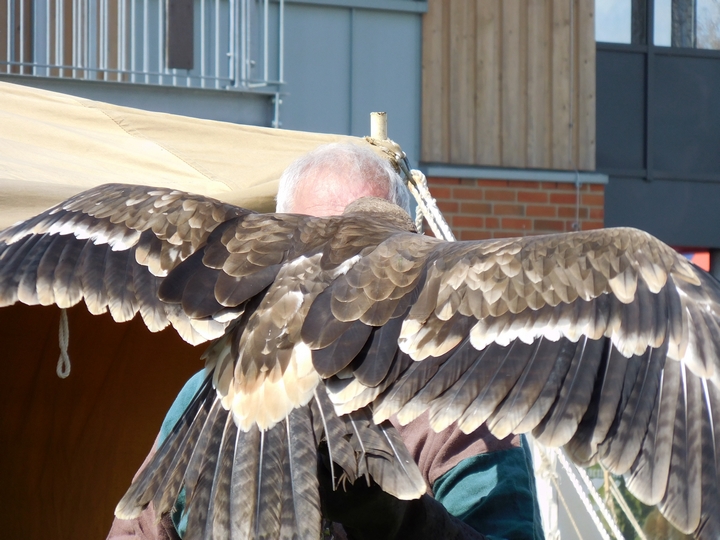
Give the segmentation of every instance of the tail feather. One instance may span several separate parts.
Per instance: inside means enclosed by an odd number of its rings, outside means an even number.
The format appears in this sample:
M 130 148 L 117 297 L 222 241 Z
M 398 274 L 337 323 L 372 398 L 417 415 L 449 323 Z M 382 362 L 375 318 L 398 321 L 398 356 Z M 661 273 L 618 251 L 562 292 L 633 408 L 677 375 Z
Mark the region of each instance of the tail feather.
M 226 417 L 224 432 L 213 480 L 212 490 L 209 503 L 207 523 L 205 527 L 205 538 L 230 538 L 230 528 L 231 504 L 230 500 L 231 486 L 230 482 L 233 463 L 233 450 L 237 436 L 237 428 L 233 420 L 232 415 L 228 413 Z
M 122 519 L 135 519 L 152 500 L 158 514 L 166 513 L 171 509 L 179 492 L 187 461 L 194 447 L 198 434 L 205 421 L 209 409 L 212 405 L 214 397 L 211 387 L 207 380 L 146 468 L 141 471 L 115 509 L 115 515 Z
M 370 411 L 362 409 L 346 415 L 338 416 L 332 407 L 323 387 L 317 387 L 314 412 L 322 415 L 322 423 L 325 428 L 324 437 L 327 442 L 329 458 L 342 469 L 350 483 L 354 483 L 359 478 L 369 476 L 387 492 L 401 499 L 412 499 L 420 497 L 427 488 L 421 473 L 403 443 L 395 428 L 387 421 L 380 424 L 374 424 Z M 333 482 L 337 487 L 337 476 L 333 470 Z
M 324 440 L 332 454 L 336 472 L 344 474 L 351 483 L 364 476 L 372 477 L 385 491 L 401 499 L 418 498 L 426 489 L 424 480 L 397 433 L 390 423 L 374 424 L 368 411 L 357 411 L 349 415 L 337 416 L 323 387 L 318 387 L 316 398 L 309 405 L 294 409 L 287 418 L 263 433 L 255 425 L 246 433 L 235 426 L 231 413 L 223 409 L 208 379 L 147 468 L 140 474 L 118 506 L 117 515 L 124 518 L 135 517 L 152 500 L 159 514 L 170 513 L 181 490 L 185 489 L 188 526 L 184 538 L 188 540 L 224 537 L 232 540 L 261 538 L 318 540 L 321 532 L 321 515 L 317 468 L 317 448 Z

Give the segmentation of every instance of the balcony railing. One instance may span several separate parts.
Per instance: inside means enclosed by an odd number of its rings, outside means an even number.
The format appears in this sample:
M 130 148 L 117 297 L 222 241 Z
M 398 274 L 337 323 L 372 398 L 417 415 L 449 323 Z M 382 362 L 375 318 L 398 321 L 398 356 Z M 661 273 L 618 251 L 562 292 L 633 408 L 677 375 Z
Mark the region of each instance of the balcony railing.
M 284 1 L 269 4 L 269 0 L 169 0 L 81 0 L 0 0 L 0 71 L 0 73 L 173 86 L 276 92 L 283 79 L 283 49 Z

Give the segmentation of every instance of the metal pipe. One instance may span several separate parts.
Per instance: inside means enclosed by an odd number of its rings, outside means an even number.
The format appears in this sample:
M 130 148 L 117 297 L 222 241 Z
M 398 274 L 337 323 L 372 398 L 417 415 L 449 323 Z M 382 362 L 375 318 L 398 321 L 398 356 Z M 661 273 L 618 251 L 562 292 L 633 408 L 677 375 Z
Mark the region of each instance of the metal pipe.
M 161 74 L 158 79 L 158 84 L 164 84 L 164 78 L 162 74 L 166 71 L 164 65 L 164 33 L 165 29 L 164 18 L 164 13 L 163 9 L 164 5 L 164 0 L 158 0 L 158 72 Z
M 235 57 L 235 31 L 236 9 L 236 4 L 234 0 L 229 0 L 229 33 L 228 62 L 228 77 L 232 85 L 236 85 L 234 65 Z
M 98 51 L 99 58 L 98 62 L 99 68 L 103 70 L 107 68 L 107 34 L 106 30 L 107 18 L 107 0 L 100 0 L 99 7 L 99 33 L 98 42 L 99 40 Z M 102 80 L 107 80 L 107 76 L 106 72 L 102 72 Z
M 215 60 L 214 64 L 215 84 L 215 89 L 220 88 L 219 81 L 220 71 L 219 67 L 220 63 L 220 0 L 215 0 Z
M 13 37 L 12 29 L 13 27 L 12 22 L 14 18 L 13 15 L 13 0 L 7 0 L 7 27 L 6 31 L 7 37 L 6 60 L 8 62 L 6 66 L 6 72 L 10 74 L 11 65 L 10 63 L 13 59 L 12 49 Z
M 268 31 L 269 25 L 269 0 L 264 0 L 263 11 L 263 17 L 264 21 L 263 30 L 264 35 L 263 36 L 263 60 L 264 64 L 263 73 L 263 79 L 266 83 L 269 77 L 268 71 L 269 67 L 268 65 L 269 41 Z
M 241 31 L 240 40 L 240 57 L 238 60 L 240 63 L 240 78 L 242 81 L 243 86 L 247 78 L 246 53 L 246 6 L 247 0 L 241 0 L 240 11 L 241 18 L 239 22 Z
M 20 0 L 19 4 L 20 6 L 19 13 L 20 25 L 19 56 L 19 60 L 21 64 L 24 63 L 24 48 L 25 43 L 24 32 L 25 23 L 24 18 L 24 1 Z M 20 66 L 20 73 L 24 73 L 24 67 Z
M 284 82 L 284 0 L 280 0 L 279 5 L 279 44 L 278 48 L 279 60 L 278 58 L 279 69 L 278 78 L 281 84 Z
M 200 61 L 201 83 L 201 87 L 205 88 L 205 82 L 204 77 L 206 73 L 206 57 L 205 45 L 206 39 L 205 30 L 206 22 L 205 17 L 206 13 L 206 4 L 205 0 L 200 0 Z
M 50 21 L 51 15 L 51 0 L 46 0 L 46 30 L 45 37 L 46 51 L 46 55 L 45 59 L 48 64 L 50 63 L 51 49 L 51 43 L 50 39 L 51 31 L 51 25 Z M 45 75 L 49 77 L 51 73 L 50 72 L 50 68 L 46 68 Z
M 136 77 L 135 73 L 136 69 L 136 0 L 130 0 L 130 22 L 129 26 L 130 36 L 130 68 L 132 73 L 130 78 L 131 82 L 136 82 Z
M 81 44 L 83 55 L 82 62 L 83 60 L 83 66 L 87 68 L 91 65 L 91 37 L 94 27 L 94 22 L 91 18 L 91 9 L 90 0 L 84 0 L 82 14 L 81 12 L 83 23 L 83 36 L 84 38 Z M 84 78 L 89 79 L 89 72 L 86 68 L 84 72 Z
M 149 69 L 149 9 L 148 0 L 143 0 L 143 72 L 145 72 L 145 84 L 149 83 L 149 77 L 148 73 Z
M 99 64 L 100 43 L 99 39 L 100 27 L 99 11 L 100 2 L 97 0 L 87 0 L 88 4 L 88 38 L 87 45 L 88 67 L 97 68 Z M 89 70 L 89 75 L 93 80 L 98 80 L 98 71 L 94 70 Z
M 71 23 L 72 33 L 71 53 L 72 77 L 75 78 L 77 77 L 77 72 L 76 68 L 77 64 L 77 41 L 78 37 L 77 26 L 77 6 L 78 0 L 72 0 L 72 19 Z
M 126 44 L 127 36 L 127 7 L 126 0 L 119 0 L 119 7 L 122 11 L 120 15 L 120 19 L 119 23 L 121 28 L 119 38 L 119 50 L 120 56 L 118 68 L 122 71 L 127 71 L 127 57 L 126 52 L 127 42 Z M 122 74 L 118 80 L 123 80 Z
M 56 5 L 56 14 L 55 37 L 56 44 L 55 49 L 56 64 L 59 66 L 63 64 L 63 33 L 62 29 L 63 27 L 63 15 L 64 5 L 62 0 L 56 0 L 55 7 Z M 58 76 L 63 77 L 64 73 L 62 69 L 58 69 Z

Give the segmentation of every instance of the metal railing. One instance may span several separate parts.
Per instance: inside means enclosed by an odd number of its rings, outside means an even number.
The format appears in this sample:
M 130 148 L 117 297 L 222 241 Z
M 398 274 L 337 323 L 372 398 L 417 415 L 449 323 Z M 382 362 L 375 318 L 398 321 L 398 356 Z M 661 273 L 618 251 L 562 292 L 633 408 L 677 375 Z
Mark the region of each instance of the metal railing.
M 273 2 L 272 11 L 268 0 L 193 0 L 191 20 L 193 44 L 191 69 L 177 69 L 167 66 L 167 0 L 0 0 L 0 36 L 5 35 L 0 41 L 0 73 L 88 80 L 235 90 L 263 90 L 276 93 L 283 82 L 283 55 L 284 1 Z M 277 53 L 270 56 L 271 33 Z

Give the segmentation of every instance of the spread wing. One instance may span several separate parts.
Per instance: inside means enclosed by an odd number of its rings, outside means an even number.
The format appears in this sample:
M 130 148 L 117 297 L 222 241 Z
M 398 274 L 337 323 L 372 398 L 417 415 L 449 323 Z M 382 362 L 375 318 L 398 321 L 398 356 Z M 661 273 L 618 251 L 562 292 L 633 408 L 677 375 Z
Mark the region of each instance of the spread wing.
M 656 504 L 674 525 L 701 538 L 717 538 L 720 531 L 718 419 L 720 415 L 720 283 L 650 235 L 631 228 L 480 242 L 447 243 L 408 234 L 391 237 L 332 282 L 315 300 L 302 327 L 302 338 L 313 351 L 313 361 L 339 414 L 370 406 L 377 423 L 396 413 L 403 424 L 429 409 L 431 426 L 438 431 L 455 422 L 468 433 L 485 422 L 497 437 L 530 431 L 545 445 L 564 446 L 581 465 L 599 461 L 614 473 L 625 474 L 631 491 L 647 504 Z
M 467 432 L 486 422 L 496 436 L 531 431 L 545 444 L 564 445 L 577 462 L 601 462 L 613 471 L 627 475 L 629 488 L 648 504 L 656 504 L 675 525 L 704 539 L 720 536 L 717 416 L 720 403 L 718 365 L 720 288 L 716 281 L 646 233 L 625 229 L 484 242 L 449 243 L 406 232 L 388 210 L 326 219 L 257 214 L 200 197 L 154 188 L 106 186 L 80 195 L 31 220 L 0 233 L 0 305 L 22 302 L 69 306 L 84 299 L 93 313 L 109 309 L 116 320 L 126 320 L 139 311 L 151 330 L 173 324 L 189 342 L 217 338 L 206 351 L 207 380 L 195 402 L 118 506 L 117 514 L 130 518 L 152 501 L 161 512 L 170 511 L 180 488 L 185 488 L 192 517 L 188 537 L 216 534 L 318 537 L 319 508 L 313 449 L 325 440 L 332 457 L 351 481 L 369 473 L 388 491 L 406 498 L 419 496 L 425 486 L 394 431 L 384 422 L 394 413 L 405 423 L 428 409 L 435 430 L 456 422 Z
M 92 314 L 109 312 L 116 322 L 129 321 L 139 312 L 150 331 L 158 331 L 172 324 L 186 341 L 196 344 L 223 334 L 226 323 L 210 317 L 200 320 L 186 314 L 178 306 L 162 302 L 158 296 L 158 288 L 169 272 L 203 246 L 218 227 L 232 219 L 248 215 L 249 211 L 214 200 L 169 189 L 115 184 L 109 184 L 81 193 L 37 216 L 0 232 L 0 308 L 19 301 L 29 305 L 57 305 L 62 308 L 73 306 L 83 300 Z

